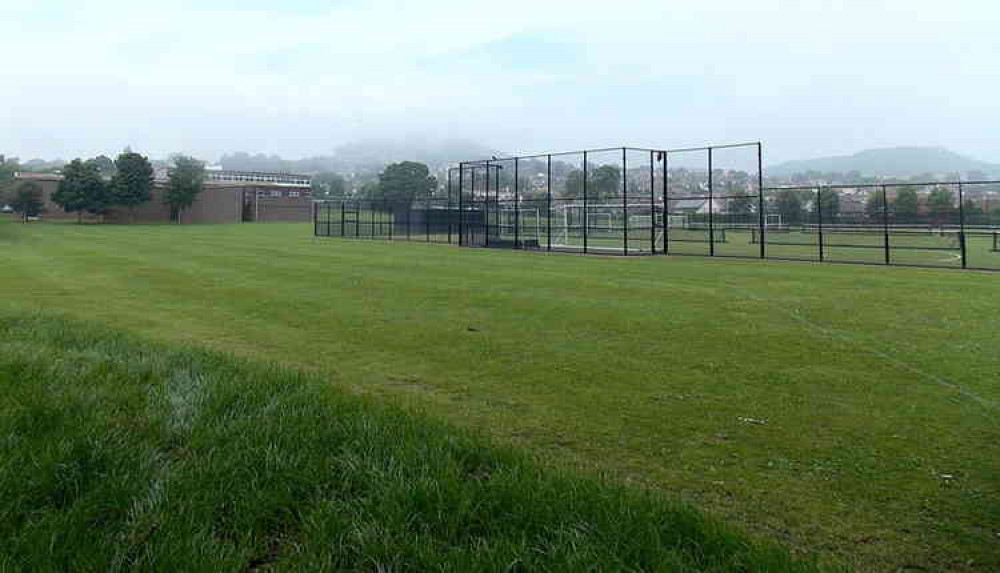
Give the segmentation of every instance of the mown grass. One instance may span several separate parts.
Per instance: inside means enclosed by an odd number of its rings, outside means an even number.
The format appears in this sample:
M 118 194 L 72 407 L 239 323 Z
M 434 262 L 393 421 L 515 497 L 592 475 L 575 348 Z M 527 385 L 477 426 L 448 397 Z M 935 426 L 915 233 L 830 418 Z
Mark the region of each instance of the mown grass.
M 309 225 L 160 226 L 13 225 L 0 268 L 0 307 L 17 313 L 41 310 L 99 322 L 171 343 L 187 343 L 283 363 L 324 376 L 330 385 L 376 396 L 487 433 L 495 440 L 524 447 L 551 463 L 662 489 L 763 538 L 778 540 L 796 553 L 844 561 L 859 569 L 1000 570 L 1000 515 L 999 330 L 998 274 L 668 257 L 625 259 L 459 249 L 445 246 L 311 238 Z
M 173 571 L 320 570 L 487 570 L 806 571 L 814 567 L 794 563 L 784 551 L 752 544 L 712 520 L 654 494 L 538 467 L 528 456 L 490 445 L 466 432 L 329 388 L 322 378 L 205 351 L 152 344 L 78 323 L 39 317 L 2 315 L 0 325 L 0 570 L 104 571 L 143 570 Z

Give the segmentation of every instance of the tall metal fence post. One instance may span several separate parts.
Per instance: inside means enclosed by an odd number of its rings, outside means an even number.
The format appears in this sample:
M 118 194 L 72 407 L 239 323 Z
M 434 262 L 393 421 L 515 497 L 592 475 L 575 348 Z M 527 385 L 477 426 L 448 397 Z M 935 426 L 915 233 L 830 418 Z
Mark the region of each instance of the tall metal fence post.
M 887 186 L 883 184 L 881 188 L 882 193 L 883 211 L 884 242 L 885 258 L 885 265 L 891 265 L 890 254 L 889 223 L 888 211 L 889 212 L 887 193 Z
M 341 237 L 345 237 L 346 235 L 345 213 L 346 205 L 344 199 L 341 202 L 341 215 L 340 219 Z
M 623 196 L 622 200 L 623 216 L 623 255 L 628 256 L 628 230 L 629 225 L 628 220 L 628 204 L 627 181 L 628 177 L 627 172 L 627 148 L 623 147 L 622 150 L 622 192 Z
M 547 251 L 551 251 L 552 242 L 551 235 L 552 198 L 551 160 L 552 161 L 551 155 L 547 155 L 547 176 L 546 180 L 547 182 Z
M 312 204 L 312 221 L 314 233 L 314 236 L 318 236 L 318 226 L 317 228 L 318 220 L 318 203 L 314 202 Z
M 446 217 L 448 229 L 448 244 L 452 244 L 452 217 L 453 213 L 452 202 L 452 174 L 453 168 L 449 168 L 447 174 L 447 217 Z
M 464 163 L 460 163 L 459 170 L 459 183 L 458 196 L 459 200 L 458 233 L 459 234 L 458 243 L 460 246 L 464 244 L 464 201 L 463 197 L 464 193 Z
M 662 176 L 663 218 L 664 239 L 663 254 L 669 254 L 669 185 L 668 187 L 669 172 L 668 167 L 669 155 L 669 151 L 662 151 L 663 164 L 662 171 Z
M 396 216 L 395 212 L 396 204 L 391 204 L 386 201 L 382 201 L 379 207 L 373 207 L 371 216 L 372 226 L 371 238 L 382 237 L 388 237 L 390 240 L 394 238 Z M 386 233 L 385 225 L 387 220 L 393 221 L 391 225 Z
M 428 195 L 425 203 L 424 218 L 426 234 L 426 242 L 431 242 L 431 235 L 430 231 L 431 227 L 430 222 L 431 202 L 430 194 Z
M 759 232 L 760 243 L 759 247 L 760 259 L 766 258 L 766 234 L 766 217 L 764 209 L 764 190 L 762 160 L 762 143 L 757 141 L 758 186 L 758 221 L 760 233 Z
M 483 224 L 486 228 L 486 236 L 484 240 L 487 247 L 490 246 L 490 162 L 486 161 L 486 177 L 482 178 L 486 180 L 486 193 L 485 198 L 483 201 Z M 498 210 L 497 215 L 499 218 L 499 204 L 497 208 Z M 497 233 L 498 238 L 501 233 Z
M 709 255 L 714 257 L 715 253 L 714 226 L 714 210 L 713 187 L 713 151 L 712 147 L 708 147 L 708 208 L 709 236 Z
M 965 229 L 964 191 L 962 182 L 958 181 L 959 199 L 959 210 L 960 226 L 959 235 L 961 258 L 961 264 L 963 269 L 967 269 L 967 249 Z
M 823 187 L 821 186 L 817 188 L 817 204 L 818 226 L 818 236 L 819 258 L 820 262 L 823 262 L 825 257 L 824 248 L 823 223 Z M 827 191 L 830 192 L 829 188 Z
M 514 158 L 514 192 L 515 214 L 515 237 L 514 248 L 516 249 L 521 248 L 520 241 L 520 216 L 519 173 L 519 158 Z
M 493 203 L 495 214 L 495 220 L 498 232 L 497 234 L 498 238 L 502 235 L 502 224 L 500 196 L 500 172 L 503 167 L 500 165 L 496 165 L 494 171 L 494 198 Z M 487 193 L 487 206 L 489 203 L 489 197 Z M 489 176 L 489 172 L 487 170 L 487 176 Z
M 471 212 L 475 212 L 476 206 L 475 186 L 476 178 L 476 170 L 475 165 L 472 165 L 470 173 L 470 201 L 471 203 L 470 208 Z M 476 224 L 471 224 L 469 228 L 469 233 L 473 241 L 473 245 L 475 246 Z
M 650 193 L 650 253 L 655 254 L 656 251 L 655 238 L 656 227 L 655 222 L 655 162 L 654 151 L 650 150 L 649 159 Z
M 583 215 L 582 219 L 583 225 L 583 251 L 585 255 L 588 251 L 589 213 L 587 191 L 588 193 L 588 156 L 587 151 L 583 151 Z

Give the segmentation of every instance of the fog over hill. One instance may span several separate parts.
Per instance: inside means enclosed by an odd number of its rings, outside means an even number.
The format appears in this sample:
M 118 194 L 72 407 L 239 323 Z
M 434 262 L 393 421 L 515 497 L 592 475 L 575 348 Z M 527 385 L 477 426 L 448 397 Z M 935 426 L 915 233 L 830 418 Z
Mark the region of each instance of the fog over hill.
M 490 148 L 475 142 L 460 140 L 446 140 L 434 141 L 409 138 L 403 140 L 375 139 L 363 140 L 342 145 L 335 148 L 332 154 L 293 160 L 283 159 L 279 155 L 251 154 L 243 151 L 224 155 L 218 161 L 224 169 L 292 172 L 309 174 L 327 171 L 348 172 L 378 170 L 388 163 L 403 161 L 418 161 L 427 164 L 433 168 L 439 168 L 459 161 L 489 157 L 493 152 Z
M 840 173 L 859 172 L 863 175 L 891 177 L 911 177 L 926 174 L 941 174 L 958 173 L 964 176 L 973 175 L 991 177 L 1000 177 L 1000 165 L 970 158 L 941 147 L 895 147 L 863 150 L 852 155 L 789 161 L 765 167 L 765 172 L 771 176 L 782 176 L 812 171 L 826 173 L 835 172 Z

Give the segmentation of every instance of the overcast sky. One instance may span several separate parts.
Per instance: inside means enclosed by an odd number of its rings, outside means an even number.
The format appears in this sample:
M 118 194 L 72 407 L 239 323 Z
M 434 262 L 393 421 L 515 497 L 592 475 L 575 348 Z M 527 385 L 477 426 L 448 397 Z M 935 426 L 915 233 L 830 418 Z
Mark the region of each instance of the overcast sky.
M 431 1 L 209 0 L 164 2 L 156 7 L 133 1 L 0 2 L 0 152 L 22 157 L 66 158 L 116 152 L 127 145 L 157 158 L 181 150 L 210 160 L 231 151 L 276 153 L 289 158 L 328 154 L 339 144 L 374 137 L 468 138 L 510 153 L 625 144 L 670 147 L 763 139 L 768 162 L 852 152 L 863 148 L 897 145 L 940 145 L 982 159 L 1000 162 L 1000 5 L 995 1 L 666 1 Z

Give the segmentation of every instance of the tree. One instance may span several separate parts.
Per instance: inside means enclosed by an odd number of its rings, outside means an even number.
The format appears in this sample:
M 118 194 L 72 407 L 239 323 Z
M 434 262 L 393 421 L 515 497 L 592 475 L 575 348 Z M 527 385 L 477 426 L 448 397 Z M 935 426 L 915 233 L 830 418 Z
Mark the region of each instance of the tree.
M 378 200 L 380 193 L 379 185 L 377 181 L 365 181 L 357 193 L 357 199 L 364 201 L 373 201 Z
M 33 182 L 27 182 L 18 187 L 11 197 L 10 205 L 15 211 L 21 215 L 23 222 L 27 222 L 28 218 L 38 216 L 43 210 L 44 205 L 42 197 L 42 190 L 40 186 Z
M 928 195 L 928 209 L 935 224 L 943 224 L 949 221 L 955 213 L 955 195 L 950 189 L 943 187 L 937 187 Z
M 839 214 L 840 210 L 840 194 L 835 190 L 821 188 L 819 192 L 819 199 L 814 205 L 813 210 L 815 211 L 817 203 L 821 209 L 822 219 L 827 222 L 835 220 Z
M 113 177 L 116 170 L 116 164 L 112 159 L 105 155 L 100 155 L 92 159 L 95 163 L 100 174 L 104 177 L 108 178 Z
M 587 197 L 589 202 L 596 203 L 612 200 L 615 196 L 620 196 L 621 188 L 621 171 L 618 166 L 610 165 L 603 165 L 587 172 Z M 575 169 L 566 174 L 563 197 L 583 198 L 584 193 L 584 176 L 582 170 Z
M 562 195 L 564 197 L 571 198 L 582 197 L 584 185 L 583 182 L 583 171 L 578 169 L 573 169 L 566 174 L 566 178 L 564 184 L 564 191 Z
M 78 216 L 78 222 L 82 222 L 82 215 L 84 211 L 96 214 L 103 215 L 111 205 L 111 199 L 108 187 L 100 175 L 97 164 L 93 160 L 83 161 L 77 158 L 63 168 L 63 178 L 57 190 L 51 197 L 53 202 L 61 206 L 66 213 L 75 212 Z
M 866 202 L 865 209 L 867 215 L 870 220 L 877 221 L 882 221 L 884 210 L 885 212 L 885 195 L 881 189 L 875 189 L 869 196 Z
M 963 215 L 967 224 L 989 224 L 985 217 L 986 213 L 981 205 L 971 199 L 965 199 L 963 206 Z
M 592 198 L 596 202 L 601 202 L 608 201 L 621 194 L 621 171 L 619 167 L 614 165 L 603 165 L 592 171 L 588 187 L 588 200 Z
M 78 213 L 78 222 L 82 222 L 82 214 L 86 206 L 86 194 L 84 190 L 84 181 L 86 177 L 84 163 L 79 159 L 75 159 L 63 168 L 63 179 L 59 184 L 57 190 L 51 195 L 51 200 L 62 208 L 67 213 Z
M 102 174 L 100 168 L 100 163 L 93 159 L 84 162 L 87 172 L 94 174 L 89 176 L 88 183 L 85 188 L 86 194 L 86 201 L 85 210 L 89 213 L 99 216 L 103 223 L 103 218 L 113 205 L 113 198 L 112 191 L 106 179 Z
M 16 158 L 13 158 L 0 156 L 0 185 L 13 181 L 15 172 L 19 171 L 20 167 Z
M 333 172 L 322 172 L 312 177 L 311 186 L 313 197 L 319 198 L 338 197 L 344 197 L 346 190 L 346 183 L 344 178 L 338 174 Z
M 745 196 L 737 196 L 726 200 L 726 209 L 727 213 L 735 215 L 751 215 L 754 211 L 755 200 L 753 197 Z
M 437 186 L 437 179 L 430 175 L 428 168 L 424 163 L 405 161 L 388 165 L 379 175 L 378 191 L 382 200 L 395 205 L 408 208 L 416 200 L 423 199 L 429 197 Z
M 171 218 L 180 223 L 183 210 L 191 206 L 195 201 L 204 188 L 205 174 L 205 167 L 203 162 L 188 156 L 178 155 L 173 158 L 173 167 L 169 173 L 167 189 L 163 198 L 164 202 L 171 207 Z
M 135 209 L 150 200 L 154 177 L 153 167 L 147 158 L 129 150 L 127 150 L 119 155 L 115 163 L 115 173 L 111 181 L 111 187 L 114 204 L 126 207 L 129 211 L 131 221 L 135 222 Z
M 795 224 L 801 222 L 803 211 L 803 202 L 799 193 L 795 190 L 782 190 L 777 193 L 775 200 L 775 208 L 781 216 L 782 223 L 791 224 Z
M 919 219 L 919 199 L 916 190 L 911 187 L 903 187 L 897 192 L 895 200 L 893 202 L 893 211 L 896 221 L 904 223 L 915 222 Z

